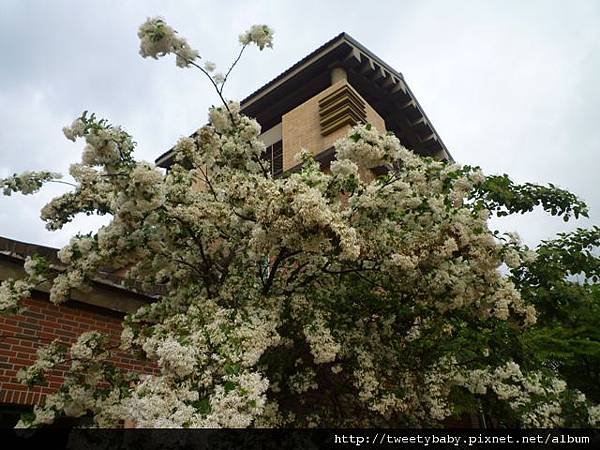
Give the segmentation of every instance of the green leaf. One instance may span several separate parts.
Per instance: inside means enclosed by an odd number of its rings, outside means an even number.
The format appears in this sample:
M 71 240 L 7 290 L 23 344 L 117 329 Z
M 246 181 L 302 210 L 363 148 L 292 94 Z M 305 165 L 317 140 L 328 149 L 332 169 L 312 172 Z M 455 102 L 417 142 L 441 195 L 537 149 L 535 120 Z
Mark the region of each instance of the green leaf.
M 197 409 L 200 414 L 209 414 L 212 410 L 209 399 L 207 398 L 203 398 L 193 403 L 192 406 Z
M 238 364 L 226 364 L 224 368 L 225 372 L 229 375 L 235 375 L 239 373 L 240 369 L 240 365 Z
M 231 381 L 227 381 L 224 385 L 224 389 L 226 393 L 228 393 L 232 391 L 236 388 L 236 384 L 235 383 Z

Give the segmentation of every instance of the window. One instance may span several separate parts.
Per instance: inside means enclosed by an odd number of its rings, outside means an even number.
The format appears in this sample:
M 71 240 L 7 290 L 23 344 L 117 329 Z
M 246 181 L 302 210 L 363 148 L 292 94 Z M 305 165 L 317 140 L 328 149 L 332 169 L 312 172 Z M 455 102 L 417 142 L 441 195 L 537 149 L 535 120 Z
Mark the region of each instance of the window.
M 276 178 L 282 175 L 283 171 L 283 151 L 282 142 L 281 140 L 271 145 L 266 148 L 266 152 L 263 156 L 263 160 L 268 162 L 272 176 Z

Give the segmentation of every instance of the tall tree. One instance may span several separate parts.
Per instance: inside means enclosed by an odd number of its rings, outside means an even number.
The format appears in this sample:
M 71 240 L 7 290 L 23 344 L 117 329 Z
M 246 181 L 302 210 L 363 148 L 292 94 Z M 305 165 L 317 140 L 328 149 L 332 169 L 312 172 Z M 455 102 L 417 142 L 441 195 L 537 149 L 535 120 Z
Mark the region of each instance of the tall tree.
M 20 374 L 25 383 L 38 383 L 59 364 L 71 364 L 63 386 L 20 422 L 24 426 L 47 424 L 63 416 L 88 417 L 98 426 L 117 426 L 127 419 L 142 427 L 353 426 L 437 425 L 453 415 L 483 410 L 501 423 L 531 426 L 562 426 L 598 424 L 600 409 L 560 379 L 560 374 L 572 379 L 575 387 L 586 389 L 566 368 L 529 359 L 531 342 L 540 342 L 535 331 L 523 338 L 541 315 L 551 314 L 555 300 L 536 294 L 536 275 L 558 285 L 566 272 L 536 273 L 536 253 L 488 229 L 489 214 L 521 213 L 537 206 L 564 217 L 586 213 L 585 205 L 572 194 L 552 186 L 514 185 L 507 176 L 484 176 L 479 169 L 416 156 L 390 134 L 381 134 L 368 124 L 358 126 L 335 145 L 336 159 L 326 175 L 307 151 L 301 154 L 302 170 L 274 180 L 261 157 L 265 149 L 257 121 L 240 114 L 239 104 L 225 99 L 222 88 L 243 51 L 252 43 L 261 49 L 272 46 L 272 30 L 261 24 L 240 36 L 241 52 L 226 74 L 219 74 L 162 19 L 154 17 L 140 26 L 141 56 L 156 58 L 174 53 L 178 67 L 194 67 L 206 74 L 224 104 L 210 109 L 207 125 L 175 146 L 174 163 L 167 174 L 133 157 L 134 141 L 123 129 L 85 113 L 64 131 L 67 138 L 85 140 L 82 162 L 70 166 L 73 190 L 52 200 L 41 212 L 49 230 L 59 229 L 79 213 L 111 215 L 112 221 L 95 233 L 75 236 L 57 255 L 64 266 L 61 271 L 39 256 L 26 260 L 26 279 L 5 281 L 0 289 L 0 308 L 8 314 L 18 311 L 20 301 L 39 283 L 51 283 L 50 300 L 58 304 L 68 299 L 71 289 L 84 287 L 101 267 L 126 268 L 128 281 L 147 287 L 162 285 L 166 294 L 124 319 L 121 345 L 156 363 L 160 372 L 152 375 L 128 372 L 112 364 L 108 338 L 97 332 L 84 333 L 70 348 L 58 342 L 39 350 L 39 360 Z M 59 177 L 47 172 L 30 172 L 0 180 L 6 194 L 19 191 L 27 195 Z M 516 268 L 505 276 L 499 269 L 503 263 Z M 385 167 L 385 175 L 375 177 L 370 169 Z

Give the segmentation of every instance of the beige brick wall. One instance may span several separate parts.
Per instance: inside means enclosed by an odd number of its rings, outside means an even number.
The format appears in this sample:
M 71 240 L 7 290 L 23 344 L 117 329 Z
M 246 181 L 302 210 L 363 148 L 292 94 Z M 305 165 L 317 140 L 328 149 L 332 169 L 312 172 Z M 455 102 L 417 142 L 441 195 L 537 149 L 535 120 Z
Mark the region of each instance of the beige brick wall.
M 282 116 L 283 156 L 283 169 L 286 170 L 296 165 L 295 155 L 302 149 L 308 150 L 315 155 L 333 146 L 334 142 L 347 134 L 351 127 L 345 126 L 326 136 L 321 135 L 319 119 L 319 100 L 339 88 L 344 84 L 348 84 L 346 80 L 341 80 Z M 386 131 L 385 122 L 377 112 L 365 101 L 368 122 L 381 132 Z M 349 87 L 360 97 L 360 95 L 350 85 Z

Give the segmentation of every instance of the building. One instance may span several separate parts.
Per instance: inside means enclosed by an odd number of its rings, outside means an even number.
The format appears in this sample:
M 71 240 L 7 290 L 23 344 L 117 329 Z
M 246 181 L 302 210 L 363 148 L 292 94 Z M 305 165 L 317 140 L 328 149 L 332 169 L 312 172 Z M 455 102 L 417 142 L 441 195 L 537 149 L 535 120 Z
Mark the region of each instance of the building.
M 117 345 L 121 332 L 121 325 L 124 315 L 135 311 L 140 307 L 152 301 L 152 296 L 139 294 L 123 287 L 121 278 L 115 274 L 102 272 L 95 279 L 89 292 L 75 291 L 68 302 L 58 306 L 49 302 L 48 287 L 43 285 L 23 302 L 26 309 L 23 313 L 12 315 L 0 315 L 0 427 L 14 426 L 21 412 L 40 402 L 43 396 L 56 390 L 62 384 L 62 373 L 56 373 L 48 377 L 48 386 L 30 388 L 17 381 L 16 375 L 19 370 L 32 364 L 36 359 L 36 349 L 57 339 L 64 344 L 71 344 L 84 332 L 96 330 L 110 336 Z M 45 257 L 56 267 L 60 268 L 60 263 L 56 256 L 57 249 L 17 241 L 0 237 L 0 281 L 10 278 L 17 279 L 24 277 L 23 264 L 27 256 L 40 255 Z M 116 356 L 115 363 L 126 369 L 136 369 L 147 372 L 152 371 L 151 367 L 125 352 L 119 352 Z
M 357 123 L 371 123 L 378 131 L 392 131 L 406 147 L 422 155 L 451 161 L 450 154 L 401 74 L 345 33 L 341 33 L 323 45 L 246 98 L 241 103 L 242 112 L 256 119 L 261 125 L 272 172 L 276 176 L 296 168 L 295 155 L 303 148 L 312 152 L 325 171 L 334 157 L 333 144 Z M 16 371 L 34 362 L 36 348 L 57 338 L 64 342 L 73 342 L 81 332 L 96 330 L 111 334 L 116 342 L 121 334 L 120 324 L 123 315 L 152 300 L 152 296 L 142 295 L 124 288 L 118 275 L 103 272 L 98 274 L 90 292 L 75 292 L 71 300 L 60 306 L 49 304 L 47 293 L 42 287 L 25 302 L 29 310 L 21 315 L 0 316 L 0 425 L 12 425 L 20 411 L 40 401 L 42 397 L 60 385 L 61 374 L 51 377 L 49 386 L 30 390 L 16 380 Z M 55 249 L 0 238 L 0 280 L 22 277 L 24 260 L 28 255 L 40 254 L 57 262 Z M 149 369 L 124 353 L 118 356 L 118 363 L 127 368 Z M 173 154 L 171 149 L 156 160 L 158 166 L 167 168 L 171 165 Z
M 369 123 L 382 132 L 391 131 L 399 138 L 403 145 L 419 154 L 445 160 L 453 159 L 401 74 L 380 59 L 346 33 L 341 33 L 241 101 L 241 112 L 259 121 L 263 131 L 261 136 L 267 147 L 267 157 L 271 160 L 272 173 L 277 176 L 296 167 L 295 156 L 302 148 L 311 151 L 325 170 L 334 157 L 333 145 L 336 140 L 346 135 L 350 128 L 359 123 Z M 158 166 L 167 168 L 172 164 L 173 151 L 169 150 L 155 160 Z

